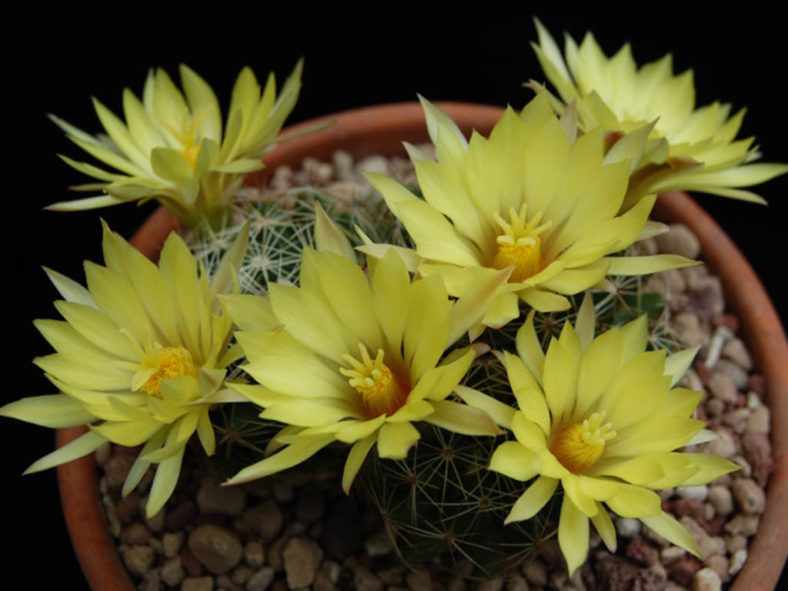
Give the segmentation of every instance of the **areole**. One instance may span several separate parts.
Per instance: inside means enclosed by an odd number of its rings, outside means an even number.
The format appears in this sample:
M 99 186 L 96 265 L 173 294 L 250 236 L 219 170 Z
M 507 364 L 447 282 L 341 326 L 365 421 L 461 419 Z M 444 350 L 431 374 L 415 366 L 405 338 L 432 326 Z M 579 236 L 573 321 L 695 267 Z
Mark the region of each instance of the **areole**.
M 788 430 L 775 428 L 788 422 L 788 343 L 779 318 L 757 275 L 731 240 L 709 215 L 685 194 L 675 192 L 661 196 L 654 210 L 654 217 L 665 222 L 681 222 L 691 229 L 701 241 L 704 262 L 723 282 L 728 304 L 740 319 L 744 336 L 767 383 L 767 401 L 771 409 L 774 468 L 767 495 L 767 501 L 758 532 L 750 545 L 747 563 L 730 588 L 734 591 L 768 591 L 775 587 L 788 551 Z M 283 134 L 291 134 L 331 119 L 333 125 L 320 131 L 282 143 L 264 157 L 267 168 L 250 178 L 250 184 L 261 184 L 272 170 L 281 165 L 297 167 L 305 157 L 329 159 L 335 150 L 342 149 L 359 158 L 372 154 L 404 154 L 403 141 L 418 143 L 428 140 L 421 106 L 414 102 L 361 108 L 302 123 L 283 130 Z M 91 455 L 58 467 L 58 476 L 65 517 L 75 551 L 90 587 L 95 590 L 125 591 L 134 589 L 116 550 L 103 514 L 99 497 L 97 469 Z M 474 129 L 483 134 L 489 133 L 503 111 L 493 106 L 445 102 L 437 104 L 467 133 Z M 176 220 L 161 207 L 143 225 L 130 241 L 144 254 L 155 261 L 168 233 L 177 229 Z M 58 446 L 62 446 L 84 433 L 84 428 L 60 429 L 57 435 Z

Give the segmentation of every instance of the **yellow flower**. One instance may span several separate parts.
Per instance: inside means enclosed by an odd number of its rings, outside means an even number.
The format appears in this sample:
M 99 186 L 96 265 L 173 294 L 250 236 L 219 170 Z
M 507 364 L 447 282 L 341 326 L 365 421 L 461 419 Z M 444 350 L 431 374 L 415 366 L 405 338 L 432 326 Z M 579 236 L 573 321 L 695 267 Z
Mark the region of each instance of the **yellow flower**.
M 127 88 L 123 94 L 124 123 L 95 98 L 94 107 L 107 135 L 94 137 L 56 117 L 51 117 L 73 142 L 94 157 L 117 171 L 112 172 L 62 156 L 63 160 L 81 172 L 102 181 L 74 187 L 82 191 L 103 191 L 108 194 L 52 204 L 49 209 L 66 211 L 96 208 L 126 202 L 156 198 L 186 224 L 193 226 L 205 220 L 216 225 L 231 205 L 245 174 L 263 168 L 260 157 L 270 145 L 294 106 L 300 91 L 302 65 L 300 61 L 276 98 L 275 78 L 270 74 L 263 92 L 251 68 L 241 70 L 233 90 L 227 123 L 223 131 L 219 103 L 211 87 L 188 67 L 181 65 L 180 71 L 185 97 L 163 69 L 149 72 L 141 101 Z
M 239 347 L 227 349 L 233 322 L 225 315 L 217 314 L 220 306 L 213 293 L 220 285 L 209 286 L 205 276 L 198 277 L 196 262 L 180 237 L 171 233 L 162 250 L 159 268 L 104 224 L 103 248 L 106 267 L 86 262 L 87 289 L 53 270 L 47 273 L 64 299 L 54 304 L 65 320 L 38 319 L 34 324 L 57 352 L 34 360 L 63 394 L 24 398 L 0 408 L 0 414 L 52 428 L 88 425 L 90 430 L 75 441 L 42 458 L 28 468 L 27 473 L 40 471 L 86 455 L 107 441 L 126 446 L 144 445 L 123 486 L 126 495 L 137 485 L 151 463 L 158 463 L 147 505 L 147 516 L 155 515 L 170 496 L 177 481 L 186 444 L 195 430 L 207 455 L 214 453 L 215 439 L 209 416 L 210 403 L 229 393 L 223 389 L 226 366 L 240 357 Z M 217 276 L 228 285 L 229 261 Z
M 559 338 L 552 339 L 545 355 L 540 347 L 531 313 L 516 337 L 518 355 L 504 353 L 506 370 L 519 410 L 503 413 L 500 403 L 470 389 L 459 390 L 462 398 L 488 412 L 514 433 L 514 439 L 501 444 L 492 454 L 490 469 L 524 482 L 538 475 L 513 506 L 506 523 L 528 519 L 541 510 L 561 483 L 564 492 L 557 538 L 571 573 L 584 562 L 588 549 L 589 518 L 610 550 L 615 551 L 616 534 L 608 509 L 624 517 L 638 518 L 669 541 L 699 556 L 700 550 L 695 540 L 675 519 L 661 510 L 661 499 L 654 489 L 704 484 L 739 467 L 717 456 L 674 451 L 694 440 L 705 424 L 691 417 L 703 393 L 674 386 L 692 362 L 698 348 L 667 356 L 664 351 L 645 351 L 649 333 L 645 316 L 594 338 L 594 309 L 588 297 L 582 307 L 575 327 L 566 322 Z
M 633 58 L 630 46 L 626 43 L 612 58 L 605 55 L 589 31 L 579 47 L 567 34 L 564 56 L 544 26 L 537 19 L 538 45 L 532 44 L 546 76 L 559 93 L 561 101 L 551 97 L 560 111 L 575 100 L 580 127 L 585 133 L 601 127 L 608 135 L 609 144 L 613 145 L 621 136 L 639 131 L 647 133 L 650 139 L 639 160 L 633 161 L 633 177 L 624 206 L 628 208 L 644 195 L 672 190 L 690 190 L 763 203 L 763 199 L 755 193 L 740 188 L 759 184 L 788 171 L 788 166 L 781 164 L 748 164 L 758 157 L 757 147 L 753 146 L 754 138 L 736 140 L 745 112 L 744 108 L 731 117 L 731 104 L 715 102 L 695 110 L 695 93 L 692 69 L 674 77 L 671 54 L 638 68 Z M 531 83 L 538 90 L 544 90 L 538 83 Z
M 475 132 L 468 143 L 452 120 L 428 102 L 423 101 L 429 133 L 436 148 L 437 161 L 430 161 L 414 147 L 408 146 L 424 199 L 420 199 L 395 181 L 377 173 L 366 175 L 415 241 L 416 252 L 398 249 L 423 276 L 440 275 L 452 296 L 462 295 L 470 286 L 500 269 L 512 269 L 509 281 L 495 299 L 483 318 L 484 325 L 498 328 L 519 315 L 518 298 L 539 311 L 560 311 L 570 307 L 566 295 L 576 294 L 596 284 L 607 275 L 633 275 L 693 264 L 682 257 L 660 255 L 643 257 L 608 256 L 626 248 L 642 236 L 655 196 L 645 198 L 627 213 L 618 216 L 629 178 L 629 161 L 606 163 L 604 156 L 604 137 L 600 130 L 591 132 L 572 142 L 571 121 L 558 121 L 545 95 L 534 98 L 519 114 L 508 108 L 487 139 Z M 368 244 L 360 250 L 377 257 L 393 246 Z
M 261 385 L 232 385 L 236 390 L 264 409 L 260 417 L 287 424 L 277 437 L 274 445 L 287 447 L 236 474 L 229 484 L 250 481 L 296 465 L 336 440 L 351 445 L 341 484 L 347 492 L 372 446 L 382 458 L 404 458 L 420 436 L 412 422 L 425 421 L 463 434 L 487 435 L 501 432 L 486 413 L 447 399 L 464 376 L 474 357 L 473 349 L 454 351 L 440 362 L 447 348 L 460 338 L 476 320 L 507 274 L 501 272 L 458 301 L 450 300 L 441 281 L 435 277 L 411 281 L 404 262 L 392 251 L 375 263 L 369 279 L 355 262 L 332 252 L 319 252 L 308 248 L 303 251 L 299 287 L 270 284 L 270 299 L 258 296 L 230 296 L 225 299 L 228 311 L 241 330 L 236 335 L 249 363 L 243 369 Z

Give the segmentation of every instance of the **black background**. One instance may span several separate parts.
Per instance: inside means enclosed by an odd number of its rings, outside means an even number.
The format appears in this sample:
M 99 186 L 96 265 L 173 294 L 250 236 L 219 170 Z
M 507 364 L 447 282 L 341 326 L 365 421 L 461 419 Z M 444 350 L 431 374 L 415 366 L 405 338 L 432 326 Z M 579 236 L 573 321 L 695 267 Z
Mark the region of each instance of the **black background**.
M 232 83 L 243 65 L 250 65 L 262 81 L 271 69 L 282 81 L 301 55 L 306 58 L 302 96 L 289 122 L 370 104 L 414 100 L 417 92 L 432 100 L 458 100 L 521 107 L 532 95 L 520 85 L 529 78 L 543 78 L 528 43 L 536 37 L 530 17 L 537 14 L 557 38 L 564 29 L 578 39 L 590 28 L 608 54 L 630 39 L 639 64 L 673 51 L 677 71 L 694 67 L 699 106 L 718 99 L 749 108 L 740 137 L 756 135 L 767 160 L 788 162 L 784 93 L 785 59 L 783 19 L 748 2 L 748 13 L 703 12 L 689 4 L 628 4 L 626 9 L 592 1 L 587 8 L 520 6 L 517 10 L 498 2 L 477 2 L 468 6 L 370 2 L 312 6 L 296 2 L 211 3 L 186 5 L 114 3 L 88 9 L 69 3 L 46 9 L 35 3 L 19 6 L 20 15 L 5 20 L 3 40 L 4 80 L 2 195 L 3 244 L 2 373 L 0 404 L 23 396 L 50 393 L 52 388 L 30 361 L 50 349 L 30 323 L 37 317 L 57 317 L 51 303 L 57 295 L 39 267 L 44 264 L 82 282 L 81 260 L 101 261 L 99 215 L 127 237 L 152 210 L 129 205 L 93 212 L 67 214 L 42 211 L 44 205 L 71 197 L 66 187 L 86 180 L 55 157 L 56 152 L 88 160 L 44 115 L 51 111 L 90 133 L 101 129 L 88 98 L 93 94 L 118 114 L 124 85 L 140 95 L 147 69 L 161 65 L 175 77 L 178 63 L 187 63 L 212 85 L 226 108 Z M 8 544 L 0 550 L 7 577 L 18 568 L 32 589 L 81 588 L 86 586 L 70 546 L 60 509 L 54 472 L 21 477 L 24 468 L 51 449 L 54 435 L 46 429 L 1 419 L 0 531 Z M 758 272 L 781 313 L 785 316 L 785 220 L 788 180 L 777 179 L 759 189 L 769 202 L 768 208 L 707 196 L 698 199 L 731 235 Z

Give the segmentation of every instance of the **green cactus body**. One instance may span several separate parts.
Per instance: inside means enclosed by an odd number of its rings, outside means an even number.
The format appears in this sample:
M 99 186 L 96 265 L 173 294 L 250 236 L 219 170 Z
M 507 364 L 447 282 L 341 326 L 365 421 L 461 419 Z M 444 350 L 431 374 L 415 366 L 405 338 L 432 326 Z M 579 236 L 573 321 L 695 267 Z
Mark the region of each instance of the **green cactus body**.
M 402 560 L 409 565 L 425 564 L 441 556 L 446 566 L 470 561 L 477 576 L 487 576 L 517 564 L 555 534 L 561 495 L 531 520 L 504 525 L 507 514 L 527 484 L 488 470 L 491 455 L 505 434 L 498 437 L 472 437 L 455 434 L 423 423 L 419 443 L 404 460 L 380 459 L 375 452 L 369 455 L 360 472 L 354 493 L 363 495 L 376 506 Z M 389 213 L 379 195 L 370 190 L 351 200 L 338 200 L 326 189 L 309 188 L 292 190 L 242 205 L 235 216 L 240 222 L 216 232 L 192 236 L 191 249 L 210 277 L 216 272 L 220 260 L 239 233 L 245 219 L 251 220 L 249 245 L 238 276 L 242 293 L 265 294 L 271 282 L 297 284 L 301 252 L 305 246 L 314 246 L 315 203 L 319 203 L 355 247 L 361 243 L 356 227 L 376 242 L 412 246 L 398 221 Z M 606 284 L 607 290 L 593 292 L 598 333 L 647 313 L 652 347 L 676 350 L 665 324 L 668 312 L 661 295 L 643 292 L 643 278 L 618 276 Z M 264 457 L 271 440 L 282 425 L 258 418 L 259 409 L 251 404 L 219 405 L 212 415 L 217 435 L 218 466 L 229 474 Z M 526 316 L 500 330 L 486 330 L 476 342 L 478 355 L 463 383 L 510 405 L 515 405 L 506 373 L 496 353 L 515 350 L 515 336 Z M 535 315 L 535 326 L 544 347 L 567 321 L 574 321 L 580 298 L 572 298 L 573 307 L 567 312 Z M 335 466 L 338 478 L 345 447 L 330 446 L 315 459 L 315 467 Z M 236 366 L 230 376 L 243 380 L 243 372 Z M 312 461 L 299 467 L 306 470 Z

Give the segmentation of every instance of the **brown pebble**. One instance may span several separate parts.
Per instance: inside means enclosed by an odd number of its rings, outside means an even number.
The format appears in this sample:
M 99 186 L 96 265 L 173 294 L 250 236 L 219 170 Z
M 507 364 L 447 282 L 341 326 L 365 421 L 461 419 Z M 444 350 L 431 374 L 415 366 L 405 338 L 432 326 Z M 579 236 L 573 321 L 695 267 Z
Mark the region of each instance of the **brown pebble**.
M 128 495 L 120 499 L 115 507 L 115 517 L 122 523 L 128 523 L 134 520 L 139 515 L 140 509 L 140 498 L 139 494 L 135 492 L 132 492 Z
M 203 571 L 203 567 L 193 554 L 188 549 L 184 549 L 180 554 L 181 564 L 191 577 L 197 577 L 201 575 Z
M 181 591 L 212 591 L 214 588 L 214 577 L 206 576 L 204 577 L 190 577 L 183 580 L 181 587 Z
M 151 534 L 147 527 L 141 523 L 137 522 L 131 524 L 122 531 L 121 539 L 124 543 L 132 545 L 138 544 L 140 545 L 147 544 L 150 539 Z
M 135 460 L 134 456 L 126 454 L 114 454 L 107 462 L 105 468 L 105 478 L 108 486 L 112 489 L 119 491 L 122 487 Z
M 720 515 L 721 516 L 717 516 L 710 520 L 702 519 L 704 518 L 697 519 L 697 521 L 702 528 L 711 536 L 716 536 L 721 531 L 723 526 L 725 522 L 725 517 Z
M 668 575 L 678 583 L 687 587 L 691 585 L 695 574 L 701 569 L 701 564 L 694 556 L 684 555 L 671 565 L 668 569 Z
M 693 517 L 697 517 L 701 515 L 703 506 L 701 502 L 693 500 L 680 498 L 675 500 L 670 503 L 670 507 L 674 515 L 678 517 L 689 515 Z
M 694 370 L 704 386 L 707 385 L 712 373 L 711 369 L 703 362 L 695 363 Z
M 627 545 L 625 553 L 628 558 L 630 558 L 643 566 L 651 566 L 657 562 L 658 558 L 658 551 L 652 546 L 641 536 L 637 536 Z
M 753 431 L 744 434 L 741 439 L 741 443 L 745 457 L 752 469 L 752 476 L 761 487 L 765 488 L 769 475 L 772 471 L 773 463 L 771 444 L 767 435 L 763 433 Z

